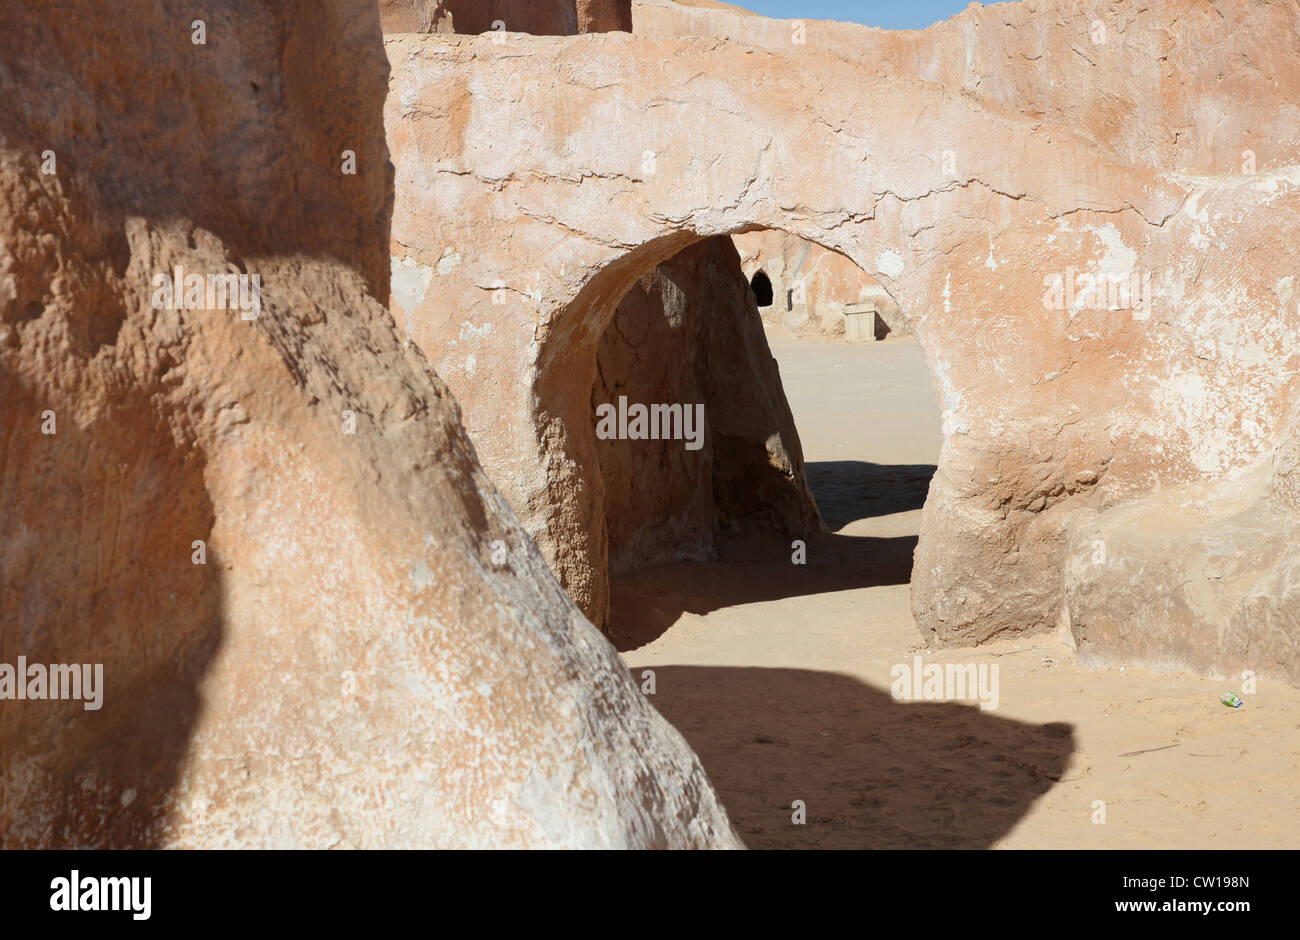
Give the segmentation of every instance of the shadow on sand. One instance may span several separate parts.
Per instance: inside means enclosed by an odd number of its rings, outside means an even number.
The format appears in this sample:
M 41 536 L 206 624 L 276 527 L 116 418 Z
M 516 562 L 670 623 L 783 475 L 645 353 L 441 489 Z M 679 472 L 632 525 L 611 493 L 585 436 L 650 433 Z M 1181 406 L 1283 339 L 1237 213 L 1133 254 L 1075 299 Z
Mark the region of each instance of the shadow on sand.
M 654 667 L 656 690 L 650 700 L 698 753 L 740 836 L 750 848 L 988 848 L 1006 835 L 1065 772 L 1075 744 L 1072 726 L 1060 723 L 1039 726 L 999 717 L 972 704 L 896 702 L 888 692 L 847 675 L 802 669 L 672 665 Z M 788 540 L 729 545 L 714 562 L 672 562 L 625 574 L 613 580 L 612 638 L 621 650 L 634 649 L 658 638 L 685 613 L 703 614 L 730 606 L 881 585 L 909 583 L 916 536 L 874 537 L 842 533 L 856 521 L 919 509 L 923 505 L 934 466 L 886 466 L 856 461 L 809 463 L 808 481 L 832 534 L 807 540 L 807 564 L 792 566 Z M 791 822 L 795 800 L 806 803 L 806 825 Z M 639 686 L 645 680 L 639 667 L 632 676 Z
M 1070 724 L 1031 725 L 995 716 L 970 704 L 897 702 L 885 691 L 843 675 L 797 669 L 655 666 L 656 693 L 650 700 L 698 753 L 739 835 L 749 848 L 900 849 L 939 848 L 986 849 L 1010 830 L 1065 772 L 1075 742 Z M 793 824 L 791 805 L 797 799 L 806 803 L 806 825 Z
M 834 531 L 858 520 L 918 509 L 924 505 L 931 479 L 937 468 L 933 465 L 884 465 L 861 461 L 825 461 L 807 464 L 805 469 L 809 487 L 829 528 Z
M 833 534 L 807 538 L 806 564 L 792 566 L 790 541 L 753 539 L 724 546 L 717 561 L 666 562 L 617 575 L 611 579 L 611 638 L 620 652 L 635 649 L 657 639 L 685 613 L 701 615 L 730 606 L 885 585 L 908 584 L 911 573 L 917 536 L 874 537 Z M 807 464 L 809 483 L 827 525 L 834 531 L 860 520 L 918 509 L 924 504 L 934 465 L 882 465 L 858 461 L 834 461 Z

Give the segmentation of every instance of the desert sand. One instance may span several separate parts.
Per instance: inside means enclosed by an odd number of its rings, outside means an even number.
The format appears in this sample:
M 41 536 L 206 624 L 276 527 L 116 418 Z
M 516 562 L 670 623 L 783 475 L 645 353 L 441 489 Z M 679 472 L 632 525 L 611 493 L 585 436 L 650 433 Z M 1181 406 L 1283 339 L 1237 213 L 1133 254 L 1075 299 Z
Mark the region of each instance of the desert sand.
M 833 535 L 809 540 L 807 565 L 793 566 L 786 545 L 732 545 L 717 562 L 674 562 L 616 578 L 613 591 L 613 635 L 637 683 L 654 670 L 654 706 L 680 730 L 701 758 L 741 837 L 749 848 L 1295 848 L 1300 787 L 1300 691 L 1261 681 L 1239 710 L 1219 704 L 1223 691 L 1241 691 L 1241 681 L 1157 674 L 1122 664 L 1096 671 L 1076 665 L 1073 649 L 1049 633 L 971 648 L 928 649 L 912 618 L 908 580 L 926 486 L 942 445 L 939 415 L 919 346 L 908 338 L 858 346 L 781 338 L 771 342 L 808 462 L 810 484 Z M 983 711 L 975 703 L 894 701 L 890 668 L 919 654 L 924 662 L 999 664 L 999 706 Z M 806 824 L 791 822 L 796 799 L 806 804 Z

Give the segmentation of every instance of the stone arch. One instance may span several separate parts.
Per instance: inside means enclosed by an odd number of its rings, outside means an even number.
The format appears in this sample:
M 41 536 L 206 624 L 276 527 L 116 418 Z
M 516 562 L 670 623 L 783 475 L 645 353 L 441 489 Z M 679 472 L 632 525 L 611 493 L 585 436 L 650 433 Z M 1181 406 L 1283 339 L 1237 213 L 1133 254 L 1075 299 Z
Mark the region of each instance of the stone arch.
M 884 282 L 885 274 L 817 232 L 794 217 L 776 212 L 759 220 L 711 231 L 700 217 L 698 226 L 670 231 L 612 259 L 589 280 L 541 337 L 533 373 L 533 426 L 539 429 L 539 443 L 547 484 L 547 498 L 538 505 L 548 557 L 565 588 L 595 623 L 604 624 L 608 615 L 609 593 L 603 481 L 596 451 L 596 435 L 590 415 L 590 396 L 596 369 L 597 347 L 620 301 L 639 278 L 703 239 L 774 228 L 846 256 L 867 275 Z
M 715 40 L 652 40 L 610 35 L 598 47 L 575 40 L 446 43 L 435 37 L 389 37 L 393 78 L 386 124 L 397 170 L 393 262 L 420 286 L 395 299 L 395 313 L 457 395 L 479 454 L 574 597 L 594 620 L 603 617 L 603 574 L 587 560 L 600 550 L 588 526 L 578 403 L 590 383 L 587 358 L 609 313 L 637 276 L 702 237 L 776 228 L 845 255 L 879 283 L 910 316 L 941 402 L 946 438 L 922 526 L 912 590 L 918 624 L 938 642 L 979 642 L 1002 631 L 1050 630 L 1062 611 L 1061 567 L 1071 529 L 1086 515 L 1164 484 L 1246 465 L 1278 431 L 1295 350 L 1256 372 L 1190 355 L 1187 321 L 1211 322 L 1203 296 L 1231 296 L 1262 310 L 1275 302 L 1270 285 L 1288 272 L 1280 260 L 1242 280 L 1230 256 L 1187 250 L 1211 210 L 1219 233 L 1230 230 L 1241 204 L 1259 205 L 1245 183 L 1225 183 L 1197 205 L 1183 184 L 1076 138 L 1069 128 L 1043 124 L 969 96 L 885 75 L 865 64 L 810 48 L 780 52 Z M 1170 271 L 1192 286 L 1192 296 L 1146 313 L 1057 306 L 1044 286 L 1085 268 L 1109 272 Z M 1279 324 L 1264 319 L 1233 326 L 1275 343 Z M 1245 411 L 1261 430 L 1252 440 L 1221 416 Z M 1194 407 L 1180 396 L 1190 381 L 1198 389 Z
M 606 543 L 605 493 L 589 401 L 596 372 L 597 349 L 622 298 L 640 278 L 703 240 L 772 227 L 768 224 L 745 223 L 732 230 L 714 232 L 690 230 L 657 238 L 614 259 L 588 282 L 563 313 L 563 321 L 539 345 L 533 390 L 534 426 L 539 428 L 548 485 L 546 500 L 539 507 L 551 562 L 565 587 L 595 622 L 604 624 L 608 611 L 609 547 Z M 801 532 L 820 530 L 824 527 L 808 494 L 809 513 L 797 506 L 787 507 L 784 516 L 801 521 Z M 796 488 L 804 487 L 801 455 L 793 456 Z M 779 375 L 767 380 L 781 394 Z M 798 230 L 797 220 L 786 218 L 789 227 Z M 806 229 L 799 236 L 816 243 Z M 861 261 L 850 259 L 867 273 Z

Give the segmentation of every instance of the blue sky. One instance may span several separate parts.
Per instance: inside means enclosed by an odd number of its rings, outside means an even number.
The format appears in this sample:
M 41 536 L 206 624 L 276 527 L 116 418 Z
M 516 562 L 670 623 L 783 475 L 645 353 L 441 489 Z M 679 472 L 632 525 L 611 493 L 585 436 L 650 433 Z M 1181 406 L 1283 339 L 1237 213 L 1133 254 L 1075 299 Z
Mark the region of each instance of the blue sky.
M 786 19 L 825 19 L 855 22 L 891 29 L 919 29 L 948 18 L 966 8 L 971 0 L 724 0 L 730 3 L 770 17 Z

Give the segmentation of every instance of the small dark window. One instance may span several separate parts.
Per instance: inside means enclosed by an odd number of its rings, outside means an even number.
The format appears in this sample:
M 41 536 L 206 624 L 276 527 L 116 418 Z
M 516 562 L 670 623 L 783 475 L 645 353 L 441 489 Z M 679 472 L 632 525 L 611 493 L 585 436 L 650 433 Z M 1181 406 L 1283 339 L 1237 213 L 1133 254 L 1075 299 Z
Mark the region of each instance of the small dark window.
M 773 302 L 773 286 L 768 276 L 761 270 L 756 272 L 751 281 L 751 289 L 754 295 L 758 307 L 770 307 Z

